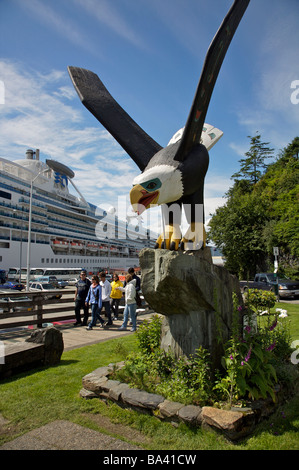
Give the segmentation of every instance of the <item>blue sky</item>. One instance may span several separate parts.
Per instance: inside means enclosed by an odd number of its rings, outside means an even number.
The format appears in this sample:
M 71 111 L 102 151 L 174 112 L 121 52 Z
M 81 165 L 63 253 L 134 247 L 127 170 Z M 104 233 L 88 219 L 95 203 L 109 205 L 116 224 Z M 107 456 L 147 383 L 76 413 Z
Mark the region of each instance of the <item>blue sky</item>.
M 80 102 L 67 73 L 67 65 L 83 67 L 97 73 L 112 95 L 140 126 L 161 145 L 165 146 L 176 131 L 185 125 L 209 44 L 230 7 L 233 0 L 0 0 L 0 96 L 0 156 L 13 160 L 22 159 L 27 148 L 40 149 L 42 159 L 53 158 L 71 167 L 76 174 L 75 183 L 87 200 L 99 206 L 115 205 L 117 196 L 127 196 L 134 178 L 139 172 L 137 166 Z M 299 134 L 299 91 L 299 60 L 299 0 L 252 0 L 233 39 L 220 72 L 205 121 L 223 130 L 224 135 L 210 152 L 210 163 L 205 186 L 205 211 L 207 220 L 216 207 L 224 203 L 223 196 L 232 183 L 231 175 L 239 169 L 239 160 L 249 148 L 249 136 L 259 132 L 264 142 L 270 142 L 276 154 Z

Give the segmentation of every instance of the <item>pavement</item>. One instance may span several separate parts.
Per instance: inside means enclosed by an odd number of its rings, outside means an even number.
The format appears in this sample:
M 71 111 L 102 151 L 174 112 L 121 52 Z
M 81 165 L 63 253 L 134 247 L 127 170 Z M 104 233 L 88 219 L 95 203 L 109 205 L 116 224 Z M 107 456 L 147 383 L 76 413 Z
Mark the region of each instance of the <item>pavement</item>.
M 125 335 L 131 334 L 129 325 L 127 331 L 119 331 L 118 329 L 122 324 L 122 319 L 113 321 L 113 325 L 105 328 L 95 327 L 91 330 L 86 330 L 86 326 L 74 326 L 74 319 L 65 321 L 57 322 L 46 325 L 52 325 L 58 329 L 63 333 L 64 351 L 74 349 L 112 339 L 121 337 Z M 0 330 L 0 340 L 4 345 L 24 341 L 29 337 L 35 328 L 23 327 L 13 328 Z M 144 309 L 138 309 L 137 326 L 144 320 L 150 318 L 153 314 L 152 310 Z
M 114 438 L 107 434 L 96 431 L 65 420 L 60 420 L 49 423 L 37 429 L 35 429 L 0 446 L 0 450 L 41 450 L 45 451 L 52 450 L 89 450 L 112 451 L 131 451 L 142 450 L 142 448 L 128 443 L 124 440 Z M 104 329 L 96 327 L 88 332 L 84 326 L 74 326 L 74 322 L 59 322 L 53 325 L 63 333 L 64 347 L 64 351 L 66 351 L 124 336 L 130 334 L 135 334 L 130 332 L 130 328 L 126 331 L 119 331 L 118 328 L 122 325 L 122 320 L 113 321 L 114 325 Z M 16 328 L 9 330 L 4 330 L 0 331 L 0 341 L 6 344 L 22 341 L 29 337 L 33 330 L 28 328 Z M 137 327 L 142 321 L 151 317 L 153 312 L 146 310 L 138 312 Z M 9 421 L 5 420 L 0 413 L 0 435 L 5 434 L 5 430 L 9 428 Z
M 41 450 L 45 451 L 52 450 L 76 450 L 127 451 L 133 451 L 142 450 L 142 448 L 128 443 L 124 441 L 99 432 L 68 421 L 58 420 L 31 431 L 1 446 L 0 450 Z

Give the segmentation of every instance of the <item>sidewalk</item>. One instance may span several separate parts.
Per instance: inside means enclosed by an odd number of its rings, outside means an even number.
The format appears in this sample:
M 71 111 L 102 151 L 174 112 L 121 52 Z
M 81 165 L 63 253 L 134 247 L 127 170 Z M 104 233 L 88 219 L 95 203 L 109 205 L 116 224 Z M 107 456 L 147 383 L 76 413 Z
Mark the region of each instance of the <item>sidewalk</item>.
M 65 351 L 97 343 L 111 339 L 121 337 L 128 334 L 131 334 L 129 325 L 127 331 L 119 331 L 118 329 L 122 323 L 122 318 L 121 320 L 113 321 L 113 325 L 106 328 L 95 327 L 91 330 L 87 331 L 85 326 L 74 326 L 74 321 L 60 322 L 54 323 L 53 326 L 60 330 L 63 334 L 64 350 Z M 16 329 L 4 330 L 0 330 L 0 339 L 4 344 L 8 344 L 26 340 L 30 336 L 34 329 L 26 328 L 14 328 Z M 149 318 L 153 315 L 152 311 L 144 309 L 138 312 L 137 323 L 137 327 L 144 320 Z
M 25 434 L 1 446 L 0 450 L 77 450 L 89 450 L 116 451 L 123 450 L 130 451 L 142 450 L 142 448 L 130 444 L 124 441 L 99 432 L 68 421 L 55 421 Z

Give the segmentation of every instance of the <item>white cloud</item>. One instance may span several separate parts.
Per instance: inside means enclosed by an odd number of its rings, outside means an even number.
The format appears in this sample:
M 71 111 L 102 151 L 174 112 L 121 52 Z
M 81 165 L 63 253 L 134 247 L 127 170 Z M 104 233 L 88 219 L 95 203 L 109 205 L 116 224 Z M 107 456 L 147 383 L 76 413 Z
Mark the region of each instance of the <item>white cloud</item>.
M 113 191 L 128 191 L 135 173 L 139 171 L 129 157 L 125 158 L 125 153 L 108 132 L 96 124 L 96 127 L 87 127 L 84 123 L 84 116 L 85 110 L 82 106 L 82 113 L 76 109 L 76 105 L 81 106 L 76 93 L 71 92 L 69 86 L 65 84 L 69 79 L 67 73 L 51 72 L 52 82 L 45 76 L 32 72 L 24 71 L 21 65 L 2 60 L 0 64 L 0 76 L 5 86 L 6 97 L 5 104 L 1 106 L 0 125 L 1 153 L 4 158 L 20 159 L 24 156 L 27 148 L 40 148 L 41 158 L 47 156 L 59 160 L 75 169 L 80 181 L 78 185 L 83 194 L 85 189 L 90 194 L 106 187 L 112 199 Z
M 0 106 L 0 126 L 1 156 L 13 160 L 23 159 L 28 148 L 39 148 L 41 160 L 50 157 L 71 167 L 75 173 L 74 182 L 87 201 L 99 207 L 103 205 L 117 207 L 119 197 L 127 199 L 127 209 L 120 215 L 126 215 L 126 210 L 130 211 L 129 194 L 134 177 L 139 173 L 139 169 L 109 133 L 99 125 L 87 127 L 84 120 L 86 111 L 68 85 L 69 78 L 66 72 L 53 71 L 48 75 L 42 75 L 26 69 L 20 64 L 7 61 L 0 61 L 0 79 L 5 83 L 6 99 L 5 105 Z M 229 186 L 230 180 L 208 173 L 205 189 L 205 206 L 206 220 L 216 207 L 224 203 L 222 196 Z M 161 223 L 160 208 L 145 211 L 144 224 L 156 232 L 161 231 Z

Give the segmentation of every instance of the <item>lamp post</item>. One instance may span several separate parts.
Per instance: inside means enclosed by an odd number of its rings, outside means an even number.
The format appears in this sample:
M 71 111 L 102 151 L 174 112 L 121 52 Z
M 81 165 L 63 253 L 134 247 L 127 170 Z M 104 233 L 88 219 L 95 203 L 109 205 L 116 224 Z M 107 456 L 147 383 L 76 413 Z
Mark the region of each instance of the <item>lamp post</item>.
M 21 280 L 22 262 L 22 250 L 23 232 L 23 220 L 22 218 L 21 228 L 21 232 L 20 247 L 19 264 L 19 282 L 21 285 Z M 13 209 L 13 213 L 17 214 L 17 210 L 15 209 Z

